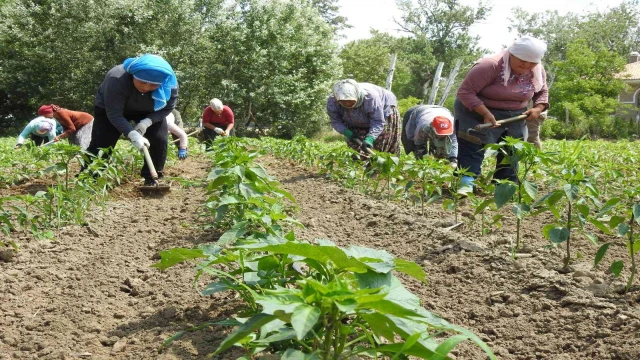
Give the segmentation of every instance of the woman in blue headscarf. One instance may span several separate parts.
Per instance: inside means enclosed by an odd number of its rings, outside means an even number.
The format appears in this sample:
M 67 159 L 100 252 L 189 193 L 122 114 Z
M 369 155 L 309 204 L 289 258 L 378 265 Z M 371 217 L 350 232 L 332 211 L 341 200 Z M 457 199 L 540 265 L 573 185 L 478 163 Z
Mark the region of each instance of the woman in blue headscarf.
M 167 124 L 165 119 L 175 107 L 178 94 L 178 86 L 175 74 L 170 64 L 160 56 L 148 54 L 144 54 L 135 58 L 126 59 L 123 64 L 116 66 L 109 71 L 97 92 L 94 111 L 94 123 L 92 131 L 92 139 L 87 151 L 97 156 L 101 148 L 114 148 L 121 133 L 127 136 L 135 147 L 141 151 L 143 146 L 148 147 L 154 166 L 161 178 L 167 154 Z M 145 163 L 141 171 L 141 176 L 145 178 L 145 185 L 155 184 Z M 135 129 L 129 122 L 135 122 Z

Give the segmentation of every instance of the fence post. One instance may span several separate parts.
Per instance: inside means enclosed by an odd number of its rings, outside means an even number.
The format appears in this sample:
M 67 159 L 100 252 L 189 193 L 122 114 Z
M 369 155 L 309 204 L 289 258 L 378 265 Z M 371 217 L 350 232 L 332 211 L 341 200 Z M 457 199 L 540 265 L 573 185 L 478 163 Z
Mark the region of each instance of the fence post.
M 427 104 L 434 104 L 438 89 L 442 70 L 444 63 L 445 62 L 440 62 L 438 65 L 433 81 L 431 92 Z
M 397 55 L 398 54 L 394 53 L 390 55 L 390 64 L 386 80 L 386 89 L 390 91 L 391 91 L 392 84 L 396 61 Z
M 458 59 L 455 64 L 453 69 L 451 71 L 440 101 L 438 104 L 439 106 L 443 106 L 444 102 L 445 102 L 448 95 L 454 82 L 462 62 L 462 59 Z

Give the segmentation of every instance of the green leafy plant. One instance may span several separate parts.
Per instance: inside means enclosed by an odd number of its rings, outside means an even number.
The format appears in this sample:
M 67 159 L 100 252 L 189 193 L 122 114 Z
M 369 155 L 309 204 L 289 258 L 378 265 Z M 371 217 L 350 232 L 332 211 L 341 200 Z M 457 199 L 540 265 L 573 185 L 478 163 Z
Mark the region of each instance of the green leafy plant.
M 608 222 L 608 227 L 614 230 L 613 233 L 619 237 L 625 239 L 625 243 L 631 263 L 630 270 L 630 275 L 624 290 L 628 292 L 633 284 L 637 272 L 636 255 L 640 249 L 640 232 L 638 228 L 640 225 L 640 203 L 633 203 L 637 200 L 640 193 L 639 188 L 633 188 L 624 192 L 629 201 L 621 205 L 622 214 L 611 216 Z M 612 243 L 604 243 L 599 248 L 596 254 L 594 261 L 595 266 L 598 266 L 605 256 Z M 619 276 L 624 268 L 624 262 L 621 260 L 616 260 L 610 265 L 609 269 L 616 277 Z M 612 209 L 621 203 L 621 199 L 614 198 L 609 200 L 603 209 L 607 211 Z
M 396 258 L 383 251 L 359 247 L 341 248 L 324 239 L 316 245 L 281 239 L 280 243 L 255 239 L 239 241 L 229 249 L 174 249 L 162 253 L 162 261 L 155 266 L 163 269 L 190 258 L 209 257 L 208 261 L 199 267 L 199 272 L 206 272 L 221 277 L 216 281 L 207 285 L 201 293 L 205 295 L 228 290 L 238 291 L 254 313 L 248 318 L 237 318 L 237 327 L 220 345 L 212 355 L 217 355 L 234 345 L 243 346 L 250 357 L 263 350 L 284 353 L 293 351 L 322 359 L 346 359 L 354 355 L 381 356 L 397 356 L 405 354 L 427 359 L 444 358 L 453 347 L 464 340 L 471 340 L 483 349 L 490 358 L 495 358 L 488 347 L 475 335 L 467 330 L 450 324 L 423 309 L 417 297 L 405 289 L 391 271 L 400 271 L 425 283 L 425 273 L 416 264 Z M 236 270 L 223 272 L 210 268 L 214 264 L 231 265 Z M 457 334 L 439 343 L 442 332 L 453 332 Z M 235 254 L 243 250 L 243 259 Z

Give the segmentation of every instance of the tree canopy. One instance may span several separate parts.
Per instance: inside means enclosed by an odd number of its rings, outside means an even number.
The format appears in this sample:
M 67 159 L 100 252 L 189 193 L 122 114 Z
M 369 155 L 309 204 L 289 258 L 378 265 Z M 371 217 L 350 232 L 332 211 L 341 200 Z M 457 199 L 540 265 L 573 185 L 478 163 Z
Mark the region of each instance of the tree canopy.
M 324 119 L 324 103 L 331 83 L 340 73 L 334 29 L 311 3 L 282 0 L 265 1 L 255 0 L 224 1 L 220 0 L 118 0 L 108 1 L 74 0 L 9 0 L 0 9 L 0 116 L 5 126 L 25 123 L 41 103 L 55 103 L 68 108 L 92 112 L 94 96 L 107 71 L 127 58 L 144 53 L 155 53 L 163 56 L 174 66 L 180 85 L 179 109 L 187 120 L 195 121 L 211 97 L 218 97 L 233 107 L 242 130 L 242 121 L 255 117 L 259 125 L 272 127 L 274 134 L 283 136 L 308 135 L 319 129 Z

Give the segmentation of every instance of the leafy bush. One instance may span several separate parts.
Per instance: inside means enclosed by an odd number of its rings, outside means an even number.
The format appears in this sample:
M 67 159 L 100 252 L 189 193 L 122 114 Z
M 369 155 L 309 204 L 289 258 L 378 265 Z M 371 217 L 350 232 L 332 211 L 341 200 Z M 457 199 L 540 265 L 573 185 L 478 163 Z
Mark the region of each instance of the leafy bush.
M 398 109 L 401 115 L 403 115 L 411 107 L 419 104 L 421 100 L 412 96 L 402 99 L 398 100 Z
M 549 118 L 545 121 L 541 127 L 540 134 L 541 139 L 565 139 L 569 133 L 567 126 L 563 122 L 558 120 L 554 118 Z

